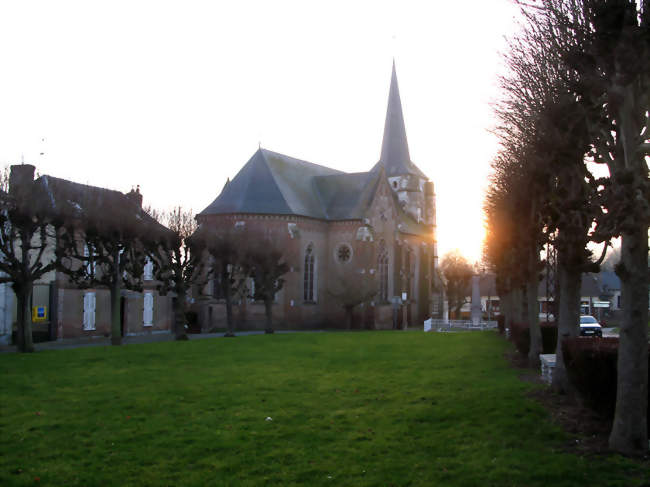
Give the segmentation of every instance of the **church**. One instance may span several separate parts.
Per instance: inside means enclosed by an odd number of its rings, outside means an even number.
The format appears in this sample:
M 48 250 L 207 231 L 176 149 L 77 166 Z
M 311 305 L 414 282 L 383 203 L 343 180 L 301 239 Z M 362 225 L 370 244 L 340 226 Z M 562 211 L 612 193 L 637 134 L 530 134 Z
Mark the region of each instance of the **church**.
M 411 161 L 394 62 L 392 73 L 380 159 L 368 172 L 347 173 L 260 148 L 222 190 L 215 200 L 196 216 L 199 225 L 220 230 L 239 228 L 252 238 L 271 231 L 289 267 L 282 290 L 277 293 L 273 307 L 274 327 L 278 329 L 308 329 L 345 327 L 344 307 L 354 307 L 351 328 L 388 329 L 395 327 L 421 326 L 424 320 L 438 312 L 439 300 L 436 296 L 437 257 L 435 192 L 433 182 Z M 200 327 L 207 331 L 225 327 L 225 308 L 217 283 L 209 282 L 196 302 Z M 236 327 L 240 329 L 264 329 L 264 305 L 249 298 L 241 298 L 235 314 Z

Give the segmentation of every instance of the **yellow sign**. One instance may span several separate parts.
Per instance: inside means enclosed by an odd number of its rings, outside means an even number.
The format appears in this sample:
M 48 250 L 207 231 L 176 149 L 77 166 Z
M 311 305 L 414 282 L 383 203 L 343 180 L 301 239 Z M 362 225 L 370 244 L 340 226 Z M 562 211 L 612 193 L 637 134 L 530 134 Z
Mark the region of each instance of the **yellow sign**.
M 32 309 L 32 322 L 40 322 L 47 321 L 47 307 L 45 306 L 33 306 Z

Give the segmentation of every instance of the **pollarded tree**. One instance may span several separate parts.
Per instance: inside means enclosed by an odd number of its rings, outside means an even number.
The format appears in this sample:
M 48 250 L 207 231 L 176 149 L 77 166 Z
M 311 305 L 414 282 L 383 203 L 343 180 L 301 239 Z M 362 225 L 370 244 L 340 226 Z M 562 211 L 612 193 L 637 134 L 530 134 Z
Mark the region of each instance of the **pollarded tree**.
M 349 247 L 341 247 L 341 256 L 328 270 L 329 274 L 327 292 L 343 309 L 345 313 L 347 329 L 352 329 L 354 320 L 354 310 L 357 306 L 368 304 L 379 292 L 378 286 L 377 271 L 375 267 L 375 258 L 371 241 L 357 241 L 356 252 Z
M 647 159 L 650 153 L 650 0 L 545 0 L 538 3 L 544 19 L 555 34 L 552 48 L 560 53 L 565 66 L 579 74 L 572 91 L 590 113 L 596 112 L 597 116 L 588 116 L 588 128 L 592 146 L 591 155 L 596 163 L 608 165 L 610 177 L 601 182 L 604 188 L 602 202 L 607 212 L 599 218 L 595 238 L 603 241 L 615 236 L 621 236 L 621 260 L 616 269 L 620 278 L 623 315 L 619 344 L 616 412 L 609 444 L 612 448 L 625 454 L 642 454 L 647 451 L 648 327 L 648 230 L 650 223 L 650 184 Z
M 10 175 L 5 180 L 3 186 L 8 186 L 8 193 L 0 191 L 0 272 L 4 273 L 0 278 L 0 282 L 10 283 L 17 299 L 17 333 L 18 349 L 22 352 L 34 352 L 32 336 L 30 302 L 34 283 L 48 273 L 56 269 L 55 252 L 58 220 L 46 194 L 34 179 L 35 166 L 26 164 L 12 166 Z
M 579 73 L 566 67 L 559 51 L 552 48 L 557 31 L 547 24 L 539 10 L 526 8 L 522 11 L 527 22 L 523 31 L 511 39 L 506 61 L 510 72 L 500 81 L 504 96 L 497 113 L 502 122 L 501 137 L 507 139 L 525 140 L 539 157 L 528 160 L 534 165 L 526 170 L 537 172 L 537 178 L 548 181 L 544 188 L 546 197 L 540 210 L 545 233 L 553 236 L 558 258 L 559 290 L 557 297 L 559 302 L 557 359 L 553 377 L 553 386 L 561 392 L 568 391 L 569 384 L 563 360 L 561 343 L 563 337 L 576 336 L 579 332 L 580 287 L 582 272 L 596 272 L 599 264 L 591 260 L 591 252 L 587 247 L 593 222 L 601 212 L 599 201 L 598 182 L 587 169 L 585 156 L 589 149 L 589 140 L 587 117 L 593 116 L 572 91 Z
M 159 291 L 162 295 L 171 292 L 177 294 L 174 303 L 174 331 L 176 340 L 187 340 L 186 325 L 186 312 L 188 292 L 194 284 L 198 284 L 201 278 L 205 278 L 204 265 L 204 258 L 205 242 L 202 236 L 203 232 L 198 230 L 196 222 L 191 211 L 186 211 L 179 206 L 168 212 L 147 211 L 150 215 L 167 227 L 166 229 L 160 228 L 158 234 L 149 235 L 144 240 L 147 254 L 153 264 L 154 278 L 160 283 Z
M 57 254 L 61 263 L 59 269 L 80 287 L 101 286 L 109 289 L 111 306 L 111 344 L 121 345 L 120 302 L 122 289 L 141 291 L 146 254 L 144 240 L 159 234 L 161 226 L 141 209 L 141 196 L 138 190 L 125 195 L 120 192 L 72 183 L 62 180 L 51 181 L 59 210 L 65 217 L 63 228 L 60 232 L 60 244 L 57 248 Z
M 283 251 L 277 243 L 278 239 L 271 235 L 267 235 L 263 238 L 254 240 L 247 245 L 243 262 L 248 275 L 253 279 L 254 285 L 253 299 L 264 301 L 266 322 L 265 333 L 274 333 L 272 314 L 273 303 L 276 295 L 282 288 L 285 282 L 282 276 L 289 271 L 289 266 L 284 258 Z
M 500 131 L 502 147 L 492 163 L 493 173 L 485 204 L 489 238 L 498 240 L 490 244 L 492 248 L 486 254 L 495 271 L 501 274 L 499 277 L 500 291 L 507 293 L 504 300 L 509 324 L 527 322 L 530 332 L 530 349 L 528 357 L 530 365 L 534 366 L 538 363 L 541 350 L 541 331 L 539 327 L 537 308 L 537 292 L 541 268 L 540 251 L 544 241 L 542 217 L 541 211 L 546 197 L 545 182 L 535 165 L 538 160 L 531 142 L 516 124 L 508 124 Z M 508 236 L 504 239 L 489 227 L 496 222 L 508 231 Z M 493 245 L 501 239 L 502 243 Z
M 440 267 L 445 280 L 445 292 L 450 308 L 453 312 L 455 318 L 458 318 L 462 307 L 466 302 L 467 291 L 473 274 L 473 270 L 471 265 L 459 250 L 453 250 L 444 255 L 441 261 Z
M 227 328 L 226 337 L 234 337 L 233 297 L 246 283 L 248 276 L 243 266 L 246 244 L 246 240 L 243 230 L 235 227 L 230 228 L 210 229 L 201 230 L 205 244 L 205 248 L 211 260 L 210 268 L 206 273 L 215 279 L 215 285 L 221 286 L 221 293 L 225 301 L 226 309 Z

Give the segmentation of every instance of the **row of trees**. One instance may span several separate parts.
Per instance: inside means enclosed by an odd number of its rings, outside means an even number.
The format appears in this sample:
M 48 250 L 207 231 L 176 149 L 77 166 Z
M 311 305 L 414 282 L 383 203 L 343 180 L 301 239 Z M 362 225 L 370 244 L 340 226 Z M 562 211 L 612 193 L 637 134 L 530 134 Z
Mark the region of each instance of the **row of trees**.
M 570 388 L 560 346 L 562 338 L 579 334 L 580 284 L 582 272 L 596 271 L 612 238 L 621 236 L 621 259 L 615 269 L 621 280 L 623 319 L 620 333 L 617 405 L 609 446 L 629 455 L 647 451 L 646 407 L 648 380 L 647 359 L 648 325 L 648 228 L 650 220 L 650 188 L 647 159 L 650 152 L 650 0 L 533 0 L 521 3 L 524 20 L 522 32 L 510 40 L 510 50 L 505 57 L 509 72 L 501 81 L 504 96 L 495 110 L 500 121 L 497 131 L 502 146 L 493 163 L 494 173 L 485 203 L 487 223 L 485 258 L 497 275 L 497 286 L 509 326 L 515 319 L 530 326 L 530 363 L 537 363 L 541 345 L 536 296 L 541 269 L 540 252 L 551 239 L 557 251 L 559 283 L 557 363 L 552 386 L 565 393 Z M 595 178 L 586 163 L 607 166 L 609 177 Z M 589 242 L 605 243 L 600 259 L 586 247 Z
M 145 263 L 151 262 L 155 281 L 161 294 L 174 293 L 174 332 L 177 339 L 187 339 L 185 326 L 187 299 L 192 286 L 202 287 L 210 278 L 220 283 L 227 308 L 228 334 L 233 335 L 232 296 L 238 293 L 264 301 L 267 319 L 266 332 L 272 332 L 272 305 L 275 295 L 283 286 L 282 276 L 289 269 L 271 234 L 259 235 L 254 239 L 237 229 L 223 231 L 198 227 L 191 213 L 178 208 L 164 213 L 142 210 L 139 190 L 127 194 L 79 185 L 54 178 L 34 180 L 34 167 L 30 165 L 13 166 L 2 182 L 0 221 L 0 282 L 10 283 L 17 299 L 17 338 L 19 351 L 33 352 L 30 305 L 33 284 L 54 270 L 65 274 L 81 288 L 101 286 L 110 290 L 111 314 L 111 340 L 114 345 L 121 344 L 120 317 L 120 299 L 122 289 L 142 291 Z M 254 295 L 245 287 L 250 278 L 254 284 Z

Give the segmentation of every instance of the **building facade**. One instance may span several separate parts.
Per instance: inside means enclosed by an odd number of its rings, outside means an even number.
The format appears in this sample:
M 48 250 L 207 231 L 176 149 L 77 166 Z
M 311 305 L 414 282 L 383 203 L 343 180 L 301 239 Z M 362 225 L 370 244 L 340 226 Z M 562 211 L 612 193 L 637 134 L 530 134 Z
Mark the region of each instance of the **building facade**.
M 72 338 L 108 337 L 111 333 L 111 317 L 110 292 L 106 287 L 92 284 L 88 287 L 82 288 L 71 281 L 68 275 L 58 270 L 52 270 L 41 277 L 33 286 L 31 301 L 33 335 L 35 341 L 58 340 Z M 142 209 L 142 197 L 138 190 L 125 194 L 120 192 L 82 184 L 46 175 L 34 179 L 35 166 L 27 164 L 11 166 L 10 185 L 28 185 L 27 190 L 35 198 L 43 198 L 52 207 L 53 213 L 68 214 L 73 210 L 83 212 L 88 201 L 93 201 L 107 212 L 127 211 L 150 224 L 157 225 Z M 121 289 L 120 315 L 121 335 L 128 336 L 158 333 L 170 333 L 173 321 L 172 296 L 161 296 L 158 291 L 158 282 L 154 280 L 151 263 L 145 265 L 141 292 Z M 9 282 L 0 286 L 0 344 L 10 344 L 17 318 L 16 300 Z M 55 239 L 51 236 L 40 262 L 47 263 L 54 260 Z
M 380 159 L 367 173 L 346 173 L 260 148 L 224 188 L 215 200 L 197 216 L 198 225 L 223 231 L 238 227 L 250 240 L 272 234 L 274 241 L 282 250 L 289 267 L 283 289 L 277 294 L 273 310 L 275 327 L 294 329 L 344 326 L 344 306 L 354 300 L 354 328 L 385 328 L 421 325 L 432 313 L 437 262 L 435 187 L 425 174 L 411 161 L 394 64 Z M 216 282 L 209 282 L 196 302 L 202 330 L 225 327 L 225 308 Z M 264 306 L 243 295 L 239 301 L 235 315 L 238 326 L 245 328 L 263 328 Z

